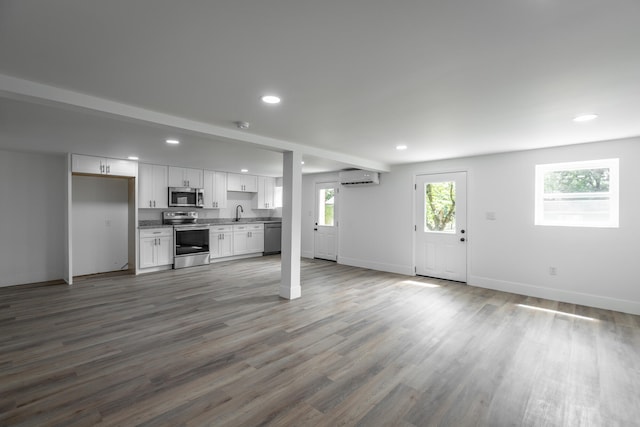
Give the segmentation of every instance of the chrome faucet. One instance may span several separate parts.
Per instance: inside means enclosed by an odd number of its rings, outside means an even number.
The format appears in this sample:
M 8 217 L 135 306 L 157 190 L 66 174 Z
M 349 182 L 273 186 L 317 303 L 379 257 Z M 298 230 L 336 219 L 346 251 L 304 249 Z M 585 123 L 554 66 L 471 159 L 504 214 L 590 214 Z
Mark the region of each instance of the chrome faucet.
M 240 208 L 240 212 L 244 212 L 243 209 L 242 204 L 241 206 L 240 204 L 236 206 L 236 216 L 235 220 L 236 222 L 240 220 L 240 216 L 239 213 L 238 208 Z

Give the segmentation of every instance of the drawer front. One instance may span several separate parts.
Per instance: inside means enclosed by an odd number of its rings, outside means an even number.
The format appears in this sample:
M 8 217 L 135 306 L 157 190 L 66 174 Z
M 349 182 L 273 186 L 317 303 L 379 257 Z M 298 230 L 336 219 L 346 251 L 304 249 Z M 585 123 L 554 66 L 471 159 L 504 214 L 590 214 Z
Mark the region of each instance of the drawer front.
M 264 224 L 262 223 L 258 223 L 260 224 L 249 224 L 237 225 L 233 225 L 233 231 L 256 231 L 263 230 L 264 228 Z
M 217 232 L 215 233 L 222 232 L 230 232 L 233 230 L 233 226 L 231 225 L 223 225 L 219 226 L 210 226 L 210 232 Z
M 140 238 L 152 237 L 159 237 L 172 236 L 173 234 L 173 228 L 169 227 L 168 227 L 163 228 L 151 229 L 146 229 L 140 230 Z

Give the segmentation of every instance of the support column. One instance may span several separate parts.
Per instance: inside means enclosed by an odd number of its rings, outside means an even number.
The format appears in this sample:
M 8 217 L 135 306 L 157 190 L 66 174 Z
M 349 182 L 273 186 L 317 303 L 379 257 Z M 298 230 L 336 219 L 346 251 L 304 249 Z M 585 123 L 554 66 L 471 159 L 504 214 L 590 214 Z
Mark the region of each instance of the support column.
M 283 193 L 282 228 L 281 278 L 280 297 L 287 299 L 295 299 L 301 297 L 300 272 L 301 242 L 301 208 L 302 196 L 301 192 L 302 184 L 302 156 L 300 152 L 287 151 L 283 153 Z

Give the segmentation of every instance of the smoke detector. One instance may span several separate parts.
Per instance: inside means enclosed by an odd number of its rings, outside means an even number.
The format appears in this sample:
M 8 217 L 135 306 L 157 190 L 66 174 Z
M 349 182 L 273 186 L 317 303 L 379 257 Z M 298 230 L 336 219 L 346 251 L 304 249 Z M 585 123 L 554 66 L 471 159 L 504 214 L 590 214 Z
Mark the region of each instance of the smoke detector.
M 250 123 L 245 121 L 236 121 L 235 124 L 238 129 L 246 130 L 247 129 L 250 127 Z

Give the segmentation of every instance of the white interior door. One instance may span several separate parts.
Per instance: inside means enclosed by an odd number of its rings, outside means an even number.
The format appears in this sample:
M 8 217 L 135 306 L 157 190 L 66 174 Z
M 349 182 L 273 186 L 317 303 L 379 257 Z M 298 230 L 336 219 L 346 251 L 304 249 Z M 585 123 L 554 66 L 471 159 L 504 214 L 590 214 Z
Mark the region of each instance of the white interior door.
M 337 261 L 337 201 L 338 190 L 336 181 L 331 183 L 320 183 L 316 184 L 315 197 L 316 201 L 315 206 L 314 249 L 314 258 Z
M 467 280 L 466 263 L 466 244 L 467 240 L 466 219 L 466 172 L 457 172 L 442 174 L 420 175 L 416 176 L 416 238 L 415 242 L 416 274 L 463 282 Z

